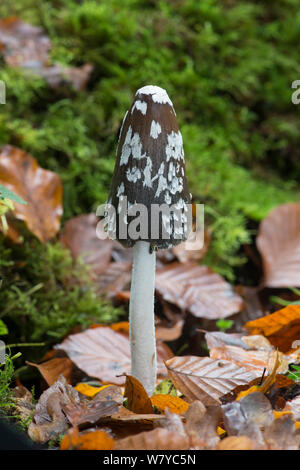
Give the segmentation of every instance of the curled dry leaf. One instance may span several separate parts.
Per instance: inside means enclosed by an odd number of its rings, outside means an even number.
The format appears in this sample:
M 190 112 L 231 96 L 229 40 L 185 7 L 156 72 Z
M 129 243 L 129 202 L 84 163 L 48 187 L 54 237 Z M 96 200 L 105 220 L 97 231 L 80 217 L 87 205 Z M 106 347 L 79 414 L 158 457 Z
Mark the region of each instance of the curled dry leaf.
M 264 285 L 268 287 L 289 287 L 293 286 L 300 287 L 300 203 L 290 203 L 282 205 L 271 211 L 267 217 L 261 222 L 257 239 L 257 246 L 263 258 L 264 270 Z
M 96 424 L 101 420 L 117 413 L 120 405 L 123 403 L 123 396 L 120 387 L 113 385 L 102 387 L 94 397 L 92 400 L 82 400 L 78 403 L 68 404 L 63 406 L 63 410 L 72 426 L 83 426 L 89 424 Z
M 93 214 L 82 214 L 67 221 L 60 236 L 60 241 L 68 248 L 69 248 L 74 259 L 81 257 L 87 265 L 91 267 L 97 278 L 106 270 L 109 265 L 111 260 L 113 243 L 109 238 L 101 239 L 97 237 L 96 229 L 99 219 Z
M 68 432 L 64 437 L 61 442 L 60 447 L 61 450 L 110 450 L 114 449 L 115 443 L 114 439 L 107 433 L 103 431 L 99 430 L 88 432 L 82 433 L 80 434 L 77 428 L 71 428 Z
M 13 413 L 18 416 L 18 418 L 25 421 L 29 419 L 33 416 L 35 408 L 32 395 L 24 386 L 20 385 L 15 387 L 12 391 L 14 399 Z
M 43 29 L 26 23 L 15 17 L 0 20 L 0 48 L 6 62 L 13 67 L 21 67 L 43 77 L 51 87 L 55 88 L 62 85 L 66 82 L 71 83 L 74 89 L 78 91 L 83 90 L 87 82 L 93 69 L 92 64 L 86 64 L 81 67 L 65 67 L 59 64 L 50 65 L 50 54 L 51 44 L 50 39 L 46 35 Z
M 142 414 L 153 413 L 153 409 L 151 401 L 148 395 L 141 382 L 134 377 L 126 374 L 126 379 L 124 396 L 128 399 L 128 406 L 129 410 L 135 412 L 133 413 Z
M 121 385 L 125 383 L 124 373 L 129 373 L 130 369 L 130 349 L 129 338 L 122 334 L 114 331 L 110 328 L 106 327 L 89 329 L 81 333 L 71 335 L 64 340 L 61 344 L 54 348 L 64 350 L 75 364 L 88 375 L 99 379 L 107 383 L 111 383 Z M 158 376 L 165 377 L 167 372 L 163 361 L 169 359 L 172 355 L 166 346 L 158 342 L 157 346 L 158 366 Z
M 215 273 L 209 268 L 205 266 L 201 266 L 193 262 L 183 263 L 171 263 L 157 270 L 156 281 L 156 290 L 161 296 L 165 300 L 177 306 L 183 310 L 188 310 L 196 317 L 212 319 L 224 318 L 241 310 L 243 303 L 242 299 L 233 291 L 230 285 L 219 275 Z
M 163 428 L 157 428 L 151 431 L 138 434 L 120 440 L 116 442 L 116 450 L 185 450 L 189 449 L 189 441 L 188 437 L 182 435 L 168 430 Z
M 26 361 L 26 364 L 37 368 L 49 386 L 53 385 L 58 379 L 60 375 L 63 375 L 67 382 L 67 383 L 71 383 L 71 378 L 73 369 L 73 365 L 72 361 L 68 358 L 64 357 L 65 358 L 54 358 L 40 364 L 37 364 Z
M 300 305 L 291 305 L 274 313 L 250 322 L 246 323 L 245 328 L 253 335 L 257 335 L 261 334 L 268 338 L 272 345 L 281 351 L 286 352 L 290 350 L 292 345 L 295 340 L 299 340 L 300 336 Z
M 13 213 L 16 218 L 24 221 L 31 232 L 39 238 L 42 242 L 46 242 L 55 236 L 60 227 L 60 220 L 62 213 L 62 185 L 59 176 L 51 171 L 45 170 L 38 166 L 37 161 L 29 154 L 18 148 L 7 145 L 2 147 L 0 154 L 0 183 L 1 183 L 29 203 L 27 205 L 14 203 L 15 209 Z
M 238 385 L 246 384 L 255 377 L 254 375 L 243 368 L 237 366 L 232 362 L 224 360 L 219 361 L 206 357 L 185 356 L 181 357 L 176 357 L 169 359 L 166 363 L 169 375 L 174 385 L 185 397 L 188 401 L 200 400 L 206 405 L 213 405 L 220 404 L 220 397 L 234 388 Z
M 67 418 L 63 412 L 62 407 L 69 404 L 79 403 L 79 397 L 77 391 L 73 389 L 73 387 L 67 384 L 64 377 L 60 376 L 58 380 L 42 394 L 37 404 L 33 418 L 33 420 L 30 424 L 28 430 L 29 437 L 36 442 L 44 443 L 53 438 L 57 438 L 61 434 L 65 432 L 68 428 Z

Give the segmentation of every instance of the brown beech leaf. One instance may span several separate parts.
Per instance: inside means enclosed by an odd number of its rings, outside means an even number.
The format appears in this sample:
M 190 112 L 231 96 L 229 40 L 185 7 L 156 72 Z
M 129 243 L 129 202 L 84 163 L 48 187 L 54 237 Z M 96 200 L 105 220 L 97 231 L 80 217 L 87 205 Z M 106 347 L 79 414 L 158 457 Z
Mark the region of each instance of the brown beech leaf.
M 210 449 L 214 448 L 220 440 L 217 430 L 221 415 L 221 410 L 219 406 L 211 406 L 205 407 L 201 401 L 195 400 L 190 406 L 186 414 L 186 420 L 185 429 L 190 439 L 190 442 L 193 443 L 193 447 L 199 448 Z
M 71 428 L 68 432 L 63 438 L 60 445 L 60 450 L 110 450 L 114 449 L 115 445 L 115 441 L 109 434 L 104 431 L 100 430 L 89 432 L 79 433 L 78 428 Z
M 300 203 L 289 203 L 280 206 L 271 211 L 267 217 L 261 222 L 257 239 L 257 246 L 263 258 L 264 270 L 264 285 L 270 287 L 300 287 Z
M 44 78 L 51 87 L 55 88 L 69 82 L 75 90 L 80 91 L 84 88 L 88 80 L 93 69 L 92 64 L 86 64 L 81 67 L 65 67 L 59 64 L 51 65 L 49 52 L 52 46 L 50 40 L 42 28 L 31 25 L 22 21 L 16 17 L 12 17 L 0 20 L 0 49 L 6 62 L 13 67 L 20 67 Z
M 24 221 L 31 232 L 39 238 L 42 242 L 46 242 L 55 236 L 60 227 L 60 220 L 62 213 L 62 185 L 59 176 L 51 171 L 45 170 L 38 166 L 37 161 L 29 154 L 18 148 L 7 145 L 1 148 L 0 153 L 0 183 L 28 202 L 27 205 L 15 203 L 15 210 L 13 213 L 15 217 Z
M 156 323 L 155 330 L 156 339 L 161 339 L 159 340 L 170 342 L 168 341 L 173 341 L 177 339 L 181 336 L 184 323 L 183 319 L 178 319 L 173 325 L 169 327 L 165 326 L 161 322 L 157 324 Z
M 111 383 L 121 385 L 125 383 L 124 373 L 129 373 L 130 369 L 130 349 L 129 338 L 122 334 L 114 331 L 108 327 L 102 327 L 87 330 L 67 337 L 60 345 L 55 346 L 55 348 L 64 350 L 75 364 L 88 375 L 99 379 L 107 383 Z M 157 342 L 158 368 L 158 377 L 166 377 L 167 373 L 165 366 L 163 362 L 172 356 L 171 352 L 163 343 Z
M 71 403 L 63 406 L 63 410 L 72 426 L 80 426 L 96 424 L 105 418 L 108 418 L 117 413 L 118 413 L 119 407 L 123 402 L 123 395 L 120 387 L 115 385 L 109 385 L 108 387 L 102 388 L 92 400 L 83 399 L 78 403 Z
M 266 312 L 264 310 L 258 294 L 258 288 L 249 287 L 243 286 L 236 286 L 235 290 L 242 298 L 244 302 L 244 307 L 240 312 L 229 318 L 230 319 L 234 320 L 234 330 L 237 332 L 243 332 L 245 323 L 249 321 L 254 320 L 261 317 L 265 315 Z
M 58 380 L 41 395 L 37 404 L 32 422 L 30 424 L 28 430 L 29 435 L 35 442 L 44 443 L 53 438 L 57 438 L 61 434 L 65 432 L 68 428 L 67 419 L 61 408 L 69 404 L 79 403 L 80 401 L 78 393 L 73 387 L 67 384 L 64 377 L 60 376 Z
M 234 388 L 238 385 L 242 385 L 247 383 L 254 378 L 253 374 L 231 362 L 223 360 L 216 360 L 206 357 L 184 356 L 182 357 L 175 357 L 166 361 L 166 364 L 170 378 L 175 386 L 185 397 L 188 401 L 200 400 L 206 405 L 213 405 L 220 404 L 220 397 Z
M 151 431 L 138 434 L 120 440 L 116 442 L 116 449 L 121 450 L 185 450 L 189 449 L 189 441 L 188 437 L 168 430 L 163 428 L 157 428 Z
M 73 364 L 71 360 L 66 357 L 61 358 L 54 358 L 48 361 L 38 364 L 32 363 L 26 360 L 26 364 L 37 368 L 49 386 L 53 385 L 58 379 L 60 375 L 63 375 L 68 383 L 72 382 L 71 381 L 72 372 L 73 368 Z
M 153 409 L 151 401 L 148 395 L 141 382 L 134 377 L 126 374 L 126 379 L 124 396 L 128 398 L 128 406 L 129 410 L 135 413 L 140 414 L 144 414 L 153 413 Z
M 132 262 L 112 262 L 102 274 L 98 282 L 98 289 L 99 293 L 104 294 L 109 298 L 114 297 L 121 291 L 123 290 L 125 286 L 129 284 L 131 279 L 131 270 Z
M 103 240 L 98 238 L 96 232 L 96 227 L 99 221 L 99 219 L 93 214 L 83 214 L 68 220 L 63 229 L 60 235 L 60 241 L 68 248 L 69 248 L 74 259 L 81 257 L 85 263 L 91 267 L 97 278 L 106 270 L 110 263 L 112 254 L 112 249 L 113 245 L 111 240 L 107 238 Z
M 261 334 L 267 337 L 273 346 L 284 352 L 289 352 L 294 341 L 299 340 L 300 336 L 300 305 L 290 305 L 276 312 L 253 321 L 246 323 L 245 328 L 253 335 L 257 335 Z
M 230 285 L 219 275 L 215 273 L 209 268 L 205 266 L 201 266 L 193 262 L 183 263 L 171 263 L 157 270 L 156 281 L 156 289 L 163 299 L 174 304 L 183 310 L 188 310 L 196 317 L 212 319 L 224 318 L 241 310 L 243 303 L 241 297 L 234 293 Z

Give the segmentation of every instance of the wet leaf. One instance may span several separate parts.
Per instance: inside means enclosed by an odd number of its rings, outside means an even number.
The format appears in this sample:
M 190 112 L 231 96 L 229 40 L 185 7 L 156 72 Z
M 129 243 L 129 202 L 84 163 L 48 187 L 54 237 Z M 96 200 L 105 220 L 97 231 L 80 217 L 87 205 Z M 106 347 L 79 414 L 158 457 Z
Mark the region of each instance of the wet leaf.
M 56 346 L 56 349 L 60 349 L 64 350 L 75 364 L 88 375 L 99 379 L 103 382 L 121 385 L 125 383 L 124 373 L 129 373 L 130 369 L 130 349 L 129 338 L 122 334 L 114 331 L 108 327 L 90 329 L 67 337 L 61 344 Z M 165 377 L 167 373 L 163 361 L 171 357 L 172 353 L 165 346 L 158 342 L 157 346 L 158 364 L 158 376 Z
M 280 351 L 285 352 L 289 351 L 294 341 L 300 339 L 300 305 L 291 305 L 274 313 L 250 322 L 246 323 L 245 328 L 253 335 L 257 335 L 261 334 L 267 337 L 274 347 L 278 348 Z
M 126 374 L 126 379 L 124 396 L 128 398 L 128 406 L 129 410 L 135 412 L 133 413 L 142 414 L 153 413 L 153 409 L 151 401 L 146 391 L 141 383 L 134 377 Z
M 64 437 L 61 442 L 60 447 L 61 450 L 112 450 L 115 446 L 115 442 L 113 438 L 107 433 L 103 431 L 99 430 L 83 433 L 80 434 L 77 428 L 72 428 Z
M 15 202 L 15 209 L 13 213 L 14 217 L 24 221 L 31 232 L 39 238 L 42 242 L 46 242 L 55 236 L 60 227 L 60 220 L 62 213 L 62 185 L 59 176 L 49 170 L 45 170 L 39 167 L 36 160 L 29 154 L 18 148 L 6 145 L 0 150 L 0 182 L 19 196 L 28 201 L 27 205 L 22 204 Z
M 176 433 L 163 428 L 157 428 L 151 431 L 138 434 L 120 440 L 116 442 L 116 449 L 121 450 L 184 450 L 189 449 L 189 442 L 188 438 Z
M 160 410 L 163 411 L 167 408 L 173 413 L 179 414 L 183 413 L 187 411 L 189 407 L 189 404 L 183 400 L 181 398 L 166 394 L 156 394 L 151 397 L 151 404 Z
M 197 263 L 189 262 L 184 264 L 178 263 L 171 263 L 157 270 L 156 281 L 156 289 L 163 299 L 174 304 L 181 309 L 190 311 L 194 316 L 202 318 L 213 319 L 224 318 L 241 310 L 243 303 L 242 299 L 234 293 L 230 285 L 219 275 L 215 273 L 209 268 L 205 266 L 199 266 Z
M 257 246 L 262 256 L 264 265 L 264 285 L 270 287 L 300 287 L 300 203 L 288 203 L 280 206 L 271 211 L 267 217 L 261 223 L 257 240 Z
M 220 397 L 238 385 L 245 384 L 254 378 L 253 374 L 238 366 L 231 362 L 223 360 L 219 361 L 206 357 L 184 356 L 182 357 L 174 357 L 166 362 L 169 375 L 176 388 L 190 401 L 198 400 L 202 401 L 205 405 L 214 405 L 220 403 Z

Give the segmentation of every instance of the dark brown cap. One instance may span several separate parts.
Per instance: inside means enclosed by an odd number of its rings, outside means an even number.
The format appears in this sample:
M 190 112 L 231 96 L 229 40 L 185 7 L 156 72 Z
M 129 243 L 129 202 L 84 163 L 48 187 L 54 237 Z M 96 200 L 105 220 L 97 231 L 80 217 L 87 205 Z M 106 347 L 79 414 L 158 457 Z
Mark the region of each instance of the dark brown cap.
M 119 235 L 119 225 L 124 222 L 126 218 L 117 217 L 121 212 L 122 201 L 126 201 L 129 208 L 136 204 L 142 204 L 148 209 L 148 234 L 141 230 L 140 240 L 149 241 L 153 248 L 166 248 L 180 243 L 187 238 L 187 232 L 186 223 L 188 210 L 187 205 L 191 202 L 185 172 L 185 164 L 182 138 L 178 125 L 173 105 L 165 90 L 156 86 L 145 86 L 137 91 L 134 101 L 124 118 L 120 132 L 117 153 L 117 157 L 108 201 L 117 211 L 116 226 L 116 238 L 126 246 L 133 246 L 137 240 L 127 233 L 126 237 Z M 171 207 L 177 209 L 169 215 L 162 215 L 160 222 L 159 234 L 153 230 L 153 217 L 149 216 L 154 205 Z M 167 239 L 162 234 L 163 226 L 169 235 Z M 127 226 L 135 217 L 127 216 Z

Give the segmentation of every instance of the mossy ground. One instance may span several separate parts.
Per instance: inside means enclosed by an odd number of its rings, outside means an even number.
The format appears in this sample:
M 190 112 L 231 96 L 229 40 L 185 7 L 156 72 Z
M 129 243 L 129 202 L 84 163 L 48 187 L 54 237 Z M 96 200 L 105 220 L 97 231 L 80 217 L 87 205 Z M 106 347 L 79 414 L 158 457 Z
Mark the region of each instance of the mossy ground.
M 100 0 L 13 0 L 1 0 L 0 11 L 1 18 L 15 15 L 30 23 L 43 27 L 52 42 L 51 60 L 76 67 L 89 62 L 95 67 L 85 92 L 76 92 L 67 87 L 52 90 L 44 80 L 26 72 L 11 68 L 1 59 L 0 79 L 7 83 L 7 104 L 0 107 L 0 144 L 13 144 L 30 152 L 42 166 L 58 173 L 64 184 L 64 222 L 74 215 L 94 211 L 98 205 L 106 200 L 114 165 L 117 136 L 123 116 L 137 88 L 149 83 L 166 88 L 174 104 L 184 139 L 188 180 L 195 201 L 206 204 L 206 221 L 212 232 L 212 243 L 204 261 L 233 282 L 236 268 L 246 261 L 240 246 L 251 241 L 253 222 L 257 223 L 274 207 L 285 202 L 299 200 L 300 154 L 300 139 L 297 107 L 291 103 L 291 83 L 300 76 L 298 45 L 300 37 L 300 13 L 298 0 L 253 1 L 235 0 Z M 48 344 L 57 340 L 76 324 L 85 325 L 93 319 L 114 321 L 118 313 L 108 304 L 97 301 L 92 290 L 69 282 L 75 269 L 68 254 L 55 243 L 42 245 L 28 236 L 22 248 L 8 244 L 1 239 L 0 260 L 4 281 L 0 296 L 1 313 L 16 341 L 44 341 Z

